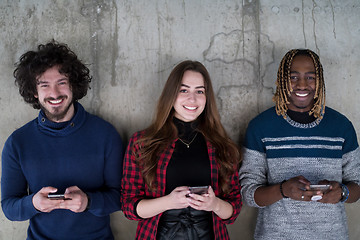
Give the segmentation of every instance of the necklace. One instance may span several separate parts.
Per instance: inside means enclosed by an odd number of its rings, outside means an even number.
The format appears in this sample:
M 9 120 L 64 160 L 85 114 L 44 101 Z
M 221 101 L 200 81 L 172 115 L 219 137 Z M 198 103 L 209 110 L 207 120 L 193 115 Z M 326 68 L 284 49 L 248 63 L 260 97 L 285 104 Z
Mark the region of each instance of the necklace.
M 198 133 L 197 131 L 196 133 L 192 140 L 188 143 L 187 143 L 180 138 L 178 138 L 182 143 L 186 145 L 187 148 L 189 148 L 191 143 L 194 141 Z

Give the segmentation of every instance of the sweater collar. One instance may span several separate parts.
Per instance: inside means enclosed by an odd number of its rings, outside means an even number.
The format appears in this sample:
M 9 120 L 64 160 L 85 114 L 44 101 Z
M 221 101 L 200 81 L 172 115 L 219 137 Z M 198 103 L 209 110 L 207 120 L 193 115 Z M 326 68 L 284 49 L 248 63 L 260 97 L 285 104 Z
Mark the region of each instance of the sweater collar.
M 65 136 L 72 133 L 81 127 L 85 120 L 86 116 L 86 112 L 80 103 L 76 102 L 74 102 L 75 113 L 71 120 L 70 121 L 62 122 L 58 123 L 50 121 L 46 116 L 43 110 L 40 111 L 38 117 L 38 121 L 37 119 L 39 130 L 47 134 L 57 136 Z
M 298 128 L 305 128 L 305 129 L 309 128 L 313 128 L 319 125 L 322 120 L 322 118 L 317 118 L 316 120 L 314 117 L 312 122 L 311 119 L 312 121 L 311 117 L 305 120 L 307 121 L 303 122 L 300 121 L 299 118 L 304 117 L 304 114 L 308 114 L 308 112 L 306 113 L 302 113 L 302 116 L 296 115 L 296 112 L 295 115 L 291 113 L 290 112 L 290 117 L 288 113 L 286 113 L 286 117 L 285 120 L 292 126 Z M 294 118 L 296 119 L 291 119 Z
M 308 124 L 314 122 L 316 119 L 313 114 L 311 115 L 309 115 L 309 111 L 305 112 L 301 112 L 293 111 L 289 109 L 288 109 L 286 114 L 293 120 L 301 124 Z

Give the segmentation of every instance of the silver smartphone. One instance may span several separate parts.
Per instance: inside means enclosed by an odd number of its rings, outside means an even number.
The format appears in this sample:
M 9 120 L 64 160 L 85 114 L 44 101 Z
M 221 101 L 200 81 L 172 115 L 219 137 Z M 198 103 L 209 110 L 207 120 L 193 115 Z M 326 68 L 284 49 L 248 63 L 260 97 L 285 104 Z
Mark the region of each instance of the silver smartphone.
M 199 194 L 197 195 L 207 194 L 208 192 L 208 190 L 209 186 L 198 186 L 194 187 L 189 187 L 189 190 L 191 194 Z
M 329 189 L 331 185 L 325 184 L 319 184 L 321 185 L 317 184 L 312 184 L 314 185 L 310 185 L 310 190 L 317 190 L 324 191 Z

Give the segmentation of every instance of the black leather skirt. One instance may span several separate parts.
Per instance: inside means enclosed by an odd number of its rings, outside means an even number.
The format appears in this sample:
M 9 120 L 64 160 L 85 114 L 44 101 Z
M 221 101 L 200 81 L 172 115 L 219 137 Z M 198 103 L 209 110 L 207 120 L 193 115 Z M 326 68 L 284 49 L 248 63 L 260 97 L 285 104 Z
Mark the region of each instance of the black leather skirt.
M 211 212 L 203 211 L 196 210 L 190 207 L 182 209 L 177 209 L 166 211 L 163 214 L 160 219 L 157 232 L 157 240 L 214 240 L 212 213 Z

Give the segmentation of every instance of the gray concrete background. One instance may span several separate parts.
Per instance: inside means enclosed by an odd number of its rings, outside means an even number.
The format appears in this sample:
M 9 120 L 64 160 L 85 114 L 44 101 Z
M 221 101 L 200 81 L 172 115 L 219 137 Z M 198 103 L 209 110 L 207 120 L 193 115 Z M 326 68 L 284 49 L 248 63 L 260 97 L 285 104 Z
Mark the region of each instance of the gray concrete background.
M 87 110 L 98 115 L 111 122 L 126 142 L 133 132 L 144 128 L 150 123 L 158 96 L 173 66 L 185 59 L 199 60 L 207 67 L 212 78 L 223 123 L 233 139 L 240 144 L 249 120 L 273 104 L 271 98 L 274 91 L 277 68 L 283 55 L 291 48 L 310 48 L 319 54 L 323 64 L 327 90 L 327 104 L 345 114 L 352 122 L 360 136 L 360 82 L 358 78 L 360 74 L 360 2 L 356 0 L 209 0 L 19 0 L 0 0 L 0 112 L 0 144 L 1 148 L 9 135 L 17 128 L 36 117 L 37 112 L 24 102 L 18 93 L 12 75 L 14 64 L 23 53 L 53 38 L 58 41 L 67 43 L 89 67 L 94 77 L 89 93 L 81 102 Z M 228 227 L 232 239 L 252 239 L 256 217 L 256 210 L 245 206 L 235 224 Z M 0 212 L 0 239 L 25 239 L 28 222 L 11 222 Z M 116 239 L 134 239 L 137 223 L 124 218 L 120 211 L 112 215 L 112 227 Z M 359 219 L 360 213 L 359 203 L 347 205 L 350 239 L 360 239 Z

